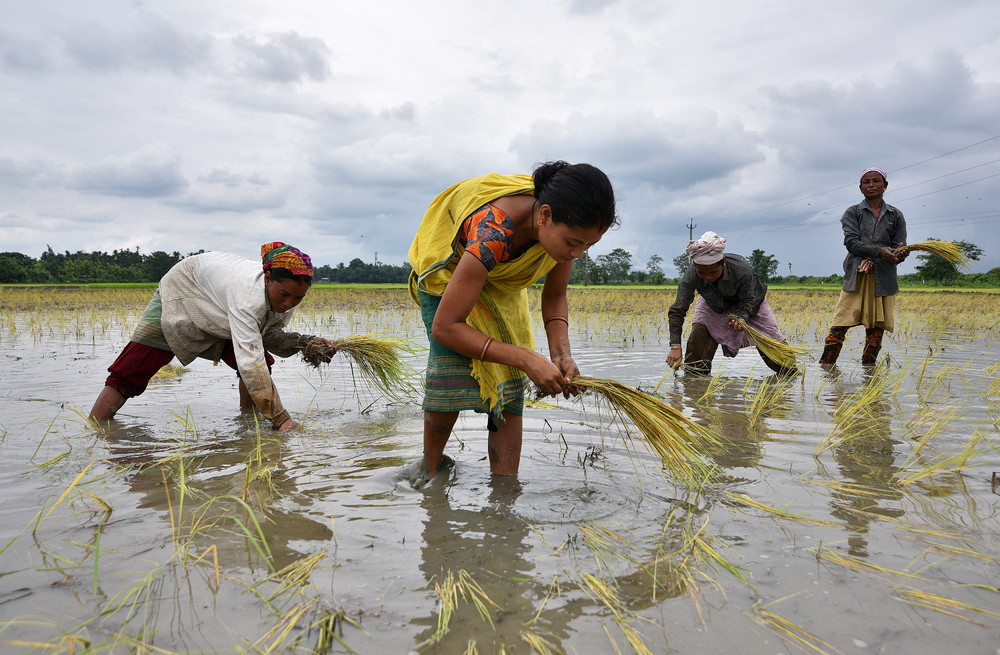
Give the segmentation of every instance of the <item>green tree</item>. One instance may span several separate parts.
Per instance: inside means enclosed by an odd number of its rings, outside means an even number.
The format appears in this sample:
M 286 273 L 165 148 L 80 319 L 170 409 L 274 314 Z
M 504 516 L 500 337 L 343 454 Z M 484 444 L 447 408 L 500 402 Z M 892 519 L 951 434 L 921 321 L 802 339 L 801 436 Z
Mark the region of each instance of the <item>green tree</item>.
M 690 266 L 690 258 L 687 253 L 683 253 L 673 258 L 672 263 L 678 272 L 678 277 L 683 277 Z
M 175 251 L 172 255 L 162 251 L 156 251 L 144 259 L 146 271 L 145 281 L 158 282 L 172 266 L 179 262 L 181 258 L 179 252 Z
M 605 279 L 612 282 L 619 282 L 628 280 L 631 267 L 631 254 L 621 248 L 616 248 L 610 253 L 598 257 L 597 262 Z
M 570 279 L 570 284 L 582 284 L 586 286 L 594 279 L 593 272 L 594 264 L 590 257 L 588 252 L 584 252 L 582 256 L 573 261 L 571 270 Z
M 776 274 L 779 262 L 773 255 L 769 255 L 760 249 L 754 249 L 748 259 L 748 261 L 760 279 L 766 283 L 772 279 Z
M 955 266 L 942 257 L 931 253 L 921 252 L 916 257 L 922 263 L 916 266 L 916 270 L 921 279 L 934 282 L 935 284 L 944 283 L 949 284 L 954 282 L 958 277 L 959 273 Z M 983 253 L 982 249 L 972 243 L 963 240 L 954 242 L 970 260 L 979 261 Z M 931 238 L 930 241 L 937 241 L 938 239 Z
M 649 259 L 646 265 L 646 269 L 649 281 L 655 284 L 662 284 L 664 281 L 664 275 L 662 269 L 663 258 L 661 256 L 654 254 Z

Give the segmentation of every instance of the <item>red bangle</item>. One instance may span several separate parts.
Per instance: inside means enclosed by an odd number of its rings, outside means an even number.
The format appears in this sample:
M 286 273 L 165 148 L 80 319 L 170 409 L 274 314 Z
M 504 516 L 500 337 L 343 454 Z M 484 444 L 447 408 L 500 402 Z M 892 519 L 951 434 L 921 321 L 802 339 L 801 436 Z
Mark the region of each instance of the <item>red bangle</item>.
M 553 321 L 561 321 L 565 323 L 568 328 L 568 318 L 561 316 L 552 316 L 548 318 L 543 321 L 543 327 L 547 327 L 548 324 Z
M 486 342 L 485 342 L 480 355 L 479 359 L 484 360 L 487 352 L 490 346 L 495 339 L 489 336 Z

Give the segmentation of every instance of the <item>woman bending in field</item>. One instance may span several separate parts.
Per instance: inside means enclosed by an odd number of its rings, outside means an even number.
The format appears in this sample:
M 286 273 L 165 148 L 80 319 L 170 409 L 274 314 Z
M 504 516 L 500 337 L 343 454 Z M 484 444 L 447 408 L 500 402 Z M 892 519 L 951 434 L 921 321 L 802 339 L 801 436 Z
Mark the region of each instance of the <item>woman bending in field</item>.
M 570 382 L 579 372 L 570 352 L 566 290 L 573 261 L 601 239 L 610 226 L 617 222 L 613 189 L 606 175 L 592 165 L 561 162 L 542 164 L 531 176 L 491 174 L 459 182 L 437 197 L 426 212 L 409 252 L 411 295 L 420 306 L 430 343 L 424 402 L 424 439 L 423 476 L 433 478 L 460 410 L 474 410 L 488 413 L 488 452 L 492 474 L 517 474 L 521 449 L 523 395 L 529 379 L 547 393 L 576 393 Z M 541 311 L 549 348 L 549 358 L 535 351 L 526 288 L 544 276 Z
M 668 321 L 670 336 L 670 351 L 665 362 L 673 368 L 681 361 L 683 354 L 681 343 L 682 328 L 689 306 L 698 294 L 684 361 L 686 371 L 693 374 L 710 374 L 717 347 L 722 344 L 724 356 L 735 357 L 739 350 L 752 344 L 740 324 L 741 320 L 780 342 L 783 338 L 765 298 L 767 287 L 759 278 L 747 260 L 741 255 L 724 253 L 726 240 L 713 232 L 705 232 L 699 239 L 689 242 L 686 251 L 692 262 L 679 283 L 675 301 L 668 310 Z M 763 362 L 775 372 L 789 375 L 797 373 L 796 368 L 786 369 L 760 352 Z
M 184 365 L 199 357 L 224 362 L 238 372 L 241 408 L 256 407 L 275 429 L 284 431 L 296 426 L 283 406 L 270 374 L 274 354 L 283 357 L 291 356 L 316 339 L 332 356 L 334 349 L 327 339 L 283 331 L 292 318 L 294 307 L 302 301 L 311 286 L 313 269 L 308 255 L 280 241 L 261 246 L 262 265 L 234 254 L 222 252 L 209 252 L 188 257 L 171 268 L 163 277 L 128 344 L 109 369 L 106 385 L 94 404 L 89 417 L 101 421 L 110 420 L 128 399 L 142 394 L 153 375 L 176 356 Z

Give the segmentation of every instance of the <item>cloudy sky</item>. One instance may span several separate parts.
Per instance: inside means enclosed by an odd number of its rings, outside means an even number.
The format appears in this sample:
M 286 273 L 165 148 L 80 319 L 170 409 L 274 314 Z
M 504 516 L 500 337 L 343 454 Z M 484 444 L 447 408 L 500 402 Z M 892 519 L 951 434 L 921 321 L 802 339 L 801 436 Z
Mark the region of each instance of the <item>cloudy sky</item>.
M 974 242 L 986 251 L 973 272 L 1000 266 L 1000 7 L 995 0 L 840 2 L 609 0 L 406 1 L 254 0 L 39 0 L 4 3 L 0 41 L 0 249 L 38 257 L 49 245 L 56 251 L 221 249 L 255 257 L 262 241 L 283 240 L 310 252 L 316 265 L 361 260 L 402 264 L 421 214 L 435 195 L 455 181 L 488 172 L 527 172 L 545 160 L 587 161 L 603 169 L 615 184 L 622 225 L 591 250 L 594 257 L 624 247 L 641 269 L 653 254 L 668 262 L 686 246 L 691 222 L 696 236 L 709 228 L 728 238 L 732 252 L 762 249 L 780 260 L 779 274 L 839 273 L 844 254 L 839 219 L 846 207 L 861 200 L 856 181 L 865 166 L 889 170 L 888 202 L 904 210 L 912 242 L 932 237 Z

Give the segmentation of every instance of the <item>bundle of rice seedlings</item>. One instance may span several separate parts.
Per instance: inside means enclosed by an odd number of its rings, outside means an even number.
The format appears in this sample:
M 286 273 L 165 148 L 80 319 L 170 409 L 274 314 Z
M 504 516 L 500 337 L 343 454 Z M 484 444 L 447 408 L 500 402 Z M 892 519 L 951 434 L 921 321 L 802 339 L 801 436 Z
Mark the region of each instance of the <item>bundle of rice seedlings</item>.
M 702 452 L 703 447 L 710 443 L 718 443 L 721 439 L 705 427 L 696 423 L 679 411 L 658 398 L 615 381 L 605 379 L 577 376 L 572 380 L 572 384 L 597 394 L 626 428 L 629 422 L 643 434 L 645 444 L 650 451 L 659 456 L 665 467 L 677 481 L 688 486 L 699 486 L 711 470 L 711 465 Z
M 753 342 L 763 355 L 787 369 L 797 369 L 797 357 L 804 356 L 810 351 L 806 348 L 799 346 L 793 346 L 769 336 L 750 325 L 742 319 L 731 314 L 729 319 L 738 321 L 742 329 Z
M 930 253 L 941 257 L 953 265 L 967 268 L 970 262 L 969 258 L 958 244 L 950 241 L 933 240 L 929 240 L 909 245 L 905 247 L 912 251 L 916 250 Z M 898 247 L 895 251 L 899 252 L 903 249 Z
M 334 352 L 317 340 L 311 340 L 301 352 L 302 357 L 306 362 L 315 367 L 330 362 L 334 353 L 342 353 L 348 355 L 364 380 L 386 396 L 395 397 L 400 391 L 413 392 L 412 369 L 401 357 L 401 352 L 412 353 L 416 348 L 406 340 L 362 334 L 331 340 Z

